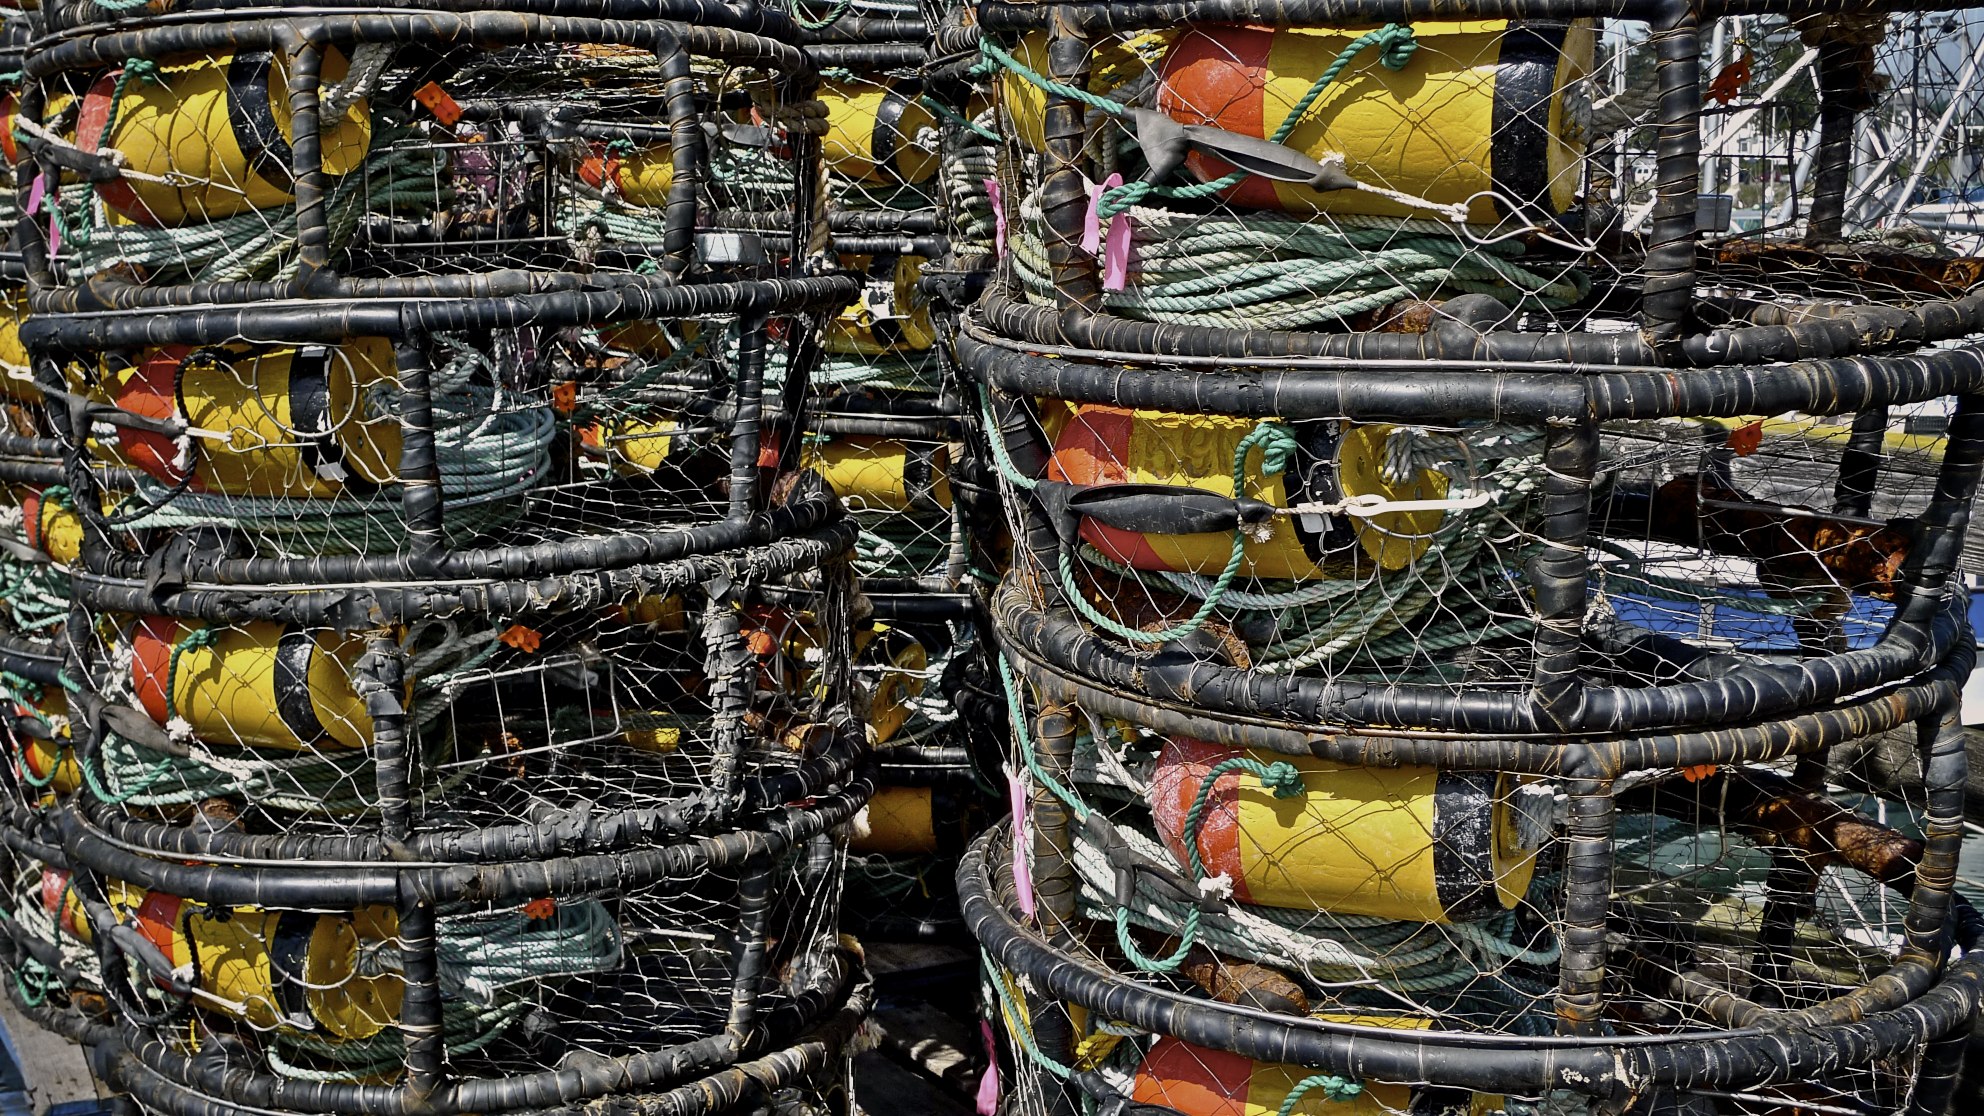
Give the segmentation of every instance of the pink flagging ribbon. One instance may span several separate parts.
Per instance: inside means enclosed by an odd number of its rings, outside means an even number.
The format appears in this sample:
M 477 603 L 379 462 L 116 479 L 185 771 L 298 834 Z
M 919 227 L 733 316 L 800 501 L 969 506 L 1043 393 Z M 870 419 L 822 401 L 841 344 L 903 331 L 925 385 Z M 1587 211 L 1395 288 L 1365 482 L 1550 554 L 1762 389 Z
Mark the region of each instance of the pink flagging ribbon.
M 1030 845 L 1028 819 L 1028 788 L 1020 773 L 1009 765 L 1004 769 L 1008 780 L 1009 800 L 1014 828 L 1012 851 L 1014 885 L 1022 914 L 1031 920 L 1035 914 L 1035 900 L 1027 851 Z
M 1098 257 L 1103 266 L 1103 288 L 1108 291 L 1121 291 L 1126 287 L 1131 244 L 1131 217 L 1126 211 L 1108 217 L 1106 235 L 1103 230 L 1104 222 L 1100 214 L 1100 207 L 1107 193 L 1124 184 L 1121 174 L 1112 174 L 1101 183 L 1091 187 L 1082 245 L 1083 250 Z
M 996 178 L 985 178 L 984 183 L 993 209 L 995 224 L 995 250 L 998 255 L 1005 256 L 1008 231 L 1000 184 Z

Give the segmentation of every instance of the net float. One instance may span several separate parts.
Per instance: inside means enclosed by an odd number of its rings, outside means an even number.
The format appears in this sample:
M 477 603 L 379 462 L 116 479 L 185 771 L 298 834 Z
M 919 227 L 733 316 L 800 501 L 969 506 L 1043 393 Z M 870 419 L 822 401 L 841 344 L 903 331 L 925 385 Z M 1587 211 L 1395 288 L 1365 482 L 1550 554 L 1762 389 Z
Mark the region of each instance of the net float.
M 388 906 L 366 906 L 347 913 L 320 914 L 241 907 L 219 910 L 179 897 L 113 880 L 105 888 L 110 910 L 139 933 L 205 994 L 194 1002 L 205 1009 L 223 1008 L 261 1029 L 284 1027 L 343 1041 L 368 1039 L 396 1023 L 405 981 L 396 970 L 367 963 L 372 954 L 396 950 L 398 922 Z M 41 889 L 42 904 L 68 934 L 86 943 L 93 941 L 92 928 L 64 872 L 44 868 Z
M 148 351 L 120 383 L 115 396 L 117 407 L 156 419 L 177 419 L 206 434 L 190 438 L 190 448 L 163 433 L 123 426 L 116 432 L 121 452 L 131 464 L 163 482 L 176 484 L 188 478 L 196 491 L 263 497 L 326 498 L 345 493 L 364 494 L 396 479 L 400 453 L 400 418 L 367 407 L 367 389 L 390 380 L 394 367 L 392 348 L 381 339 L 365 338 L 342 345 L 210 350 L 174 346 Z
M 954 855 L 964 844 L 969 805 L 942 789 L 926 786 L 886 786 L 879 789 L 853 821 L 849 847 L 853 852 L 889 855 Z
M 841 499 L 857 510 L 942 512 L 951 509 L 952 497 L 948 481 L 949 447 L 940 443 L 912 443 L 883 437 L 841 436 L 812 450 L 806 464 L 821 476 Z
M 1188 487 L 1228 497 L 1234 496 L 1234 459 L 1242 443 L 1257 427 L 1255 420 L 1214 415 L 1185 415 L 1101 405 L 1079 405 L 1047 412 L 1046 420 L 1053 450 L 1049 478 L 1081 485 L 1159 485 Z M 1255 578 L 1300 580 L 1354 576 L 1359 568 L 1403 569 L 1427 552 L 1447 513 L 1441 510 L 1413 509 L 1354 515 L 1342 512 L 1272 516 L 1260 539 L 1247 538 L 1241 572 Z M 1311 422 L 1289 426 L 1298 448 L 1281 473 L 1263 473 L 1261 450 L 1249 450 L 1243 496 L 1277 509 L 1338 504 L 1347 498 L 1369 496 L 1389 500 L 1437 500 L 1447 496 L 1447 477 L 1433 470 L 1417 471 L 1400 484 L 1387 479 L 1383 467 L 1391 426 Z M 1167 533 L 1155 530 L 1130 530 L 1084 517 L 1081 537 L 1111 560 L 1136 570 L 1219 574 L 1231 558 L 1232 532 Z
M 21 491 L 20 502 L 23 514 L 22 529 L 24 539 L 29 546 L 46 554 L 57 563 L 68 566 L 79 558 L 84 536 L 82 517 L 67 498 L 49 499 L 44 489 L 34 488 Z
M 666 206 L 674 178 L 672 147 L 666 143 L 623 152 L 598 143 L 578 165 L 578 177 L 587 185 L 615 195 L 633 205 L 648 208 L 660 208 Z
M 290 750 L 370 747 L 373 728 L 371 716 L 353 684 L 353 675 L 363 648 L 363 639 L 258 620 L 224 628 L 205 628 L 162 616 L 140 617 L 131 630 L 132 688 L 143 710 L 162 726 L 181 719 L 202 741 Z
M 925 260 L 918 256 L 874 257 L 843 255 L 843 266 L 868 274 L 869 280 L 860 297 L 829 322 L 825 339 L 825 350 L 839 355 L 873 357 L 912 351 L 927 351 L 937 343 L 927 299 L 917 290 Z
M 873 183 L 918 183 L 928 180 L 937 170 L 939 159 L 936 148 L 919 146 L 919 134 L 935 128 L 936 118 L 909 89 L 890 81 L 822 81 L 817 97 L 827 106 L 827 128 L 821 144 L 829 169 L 842 176 Z
M 288 59 L 270 51 L 243 51 L 163 60 L 152 76 L 116 71 L 98 77 L 84 95 L 76 134 L 86 150 L 119 152 L 125 167 L 147 177 L 127 176 L 97 184 L 97 193 L 109 208 L 134 223 L 156 226 L 196 225 L 294 201 L 293 138 Z M 359 97 L 339 116 L 319 122 L 321 164 L 326 174 L 337 178 L 359 170 L 369 151 L 373 132 L 368 102 Z M 321 62 L 321 85 L 332 87 L 346 78 L 349 63 L 342 51 L 326 47 Z
M 1188 838 L 1194 839 L 1207 875 L 1229 877 L 1235 898 L 1244 903 L 1432 923 L 1467 921 L 1514 907 L 1527 889 L 1534 870 L 1534 852 L 1521 846 L 1511 780 L 1487 774 L 1443 770 L 1425 766 L 1367 767 L 1239 749 L 1174 736 L 1161 749 L 1152 783 L 1152 811 L 1159 835 L 1181 864 L 1189 863 Z M 1299 795 L 1269 789 L 1252 773 L 1228 769 L 1206 796 L 1195 822 L 1191 815 L 1206 775 L 1223 761 L 1239 758 L 1291 764 L 1302 778 Z
M 1417 23 L 1412 30 L 1419 47 L 1397 71 L 1381 64 L 1375 49 L 1359 54 L 1307 110 L 1282 144 L 1319 160 L 1341 154 L 1346 172 L 1357 180 L 1441 204 L 1468 204 L 1471 221 L 1494 223 L 1517 207 L 1559 214 L 1570 208 L 1582 182 L 1583 126 L 1566 95 L 1591 69 L 1595 39 L 1590 21 L 1488 21 Z M 1208 125 L 1245 137 L 1270 139 L 1327 68 L 1363 31 L 1325 28 L 1200 25 L 1179 34 L 1158 66 L 1157 108 L 1184 125 Z M 1376 194 L 1248 177 L 1220 193 L 1232 205 L 1300 214 L 1321 212 L 1406 217 L 1424 212 Z M 1216 157 L 1196 150 L 1186 156 L 1186 167 L 1203 183 L 1220 179 L 1234 168 Z

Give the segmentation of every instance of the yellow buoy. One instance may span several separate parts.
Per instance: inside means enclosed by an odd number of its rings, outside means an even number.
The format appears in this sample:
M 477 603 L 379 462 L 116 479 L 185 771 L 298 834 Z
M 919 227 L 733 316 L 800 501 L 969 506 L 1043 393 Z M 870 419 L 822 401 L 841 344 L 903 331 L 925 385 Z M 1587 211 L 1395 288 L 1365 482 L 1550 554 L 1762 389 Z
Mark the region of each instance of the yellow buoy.
M 65 692 L 60 686 L 45 686 L 34 702 L 17 701 L 12 703 L 14 716 L 39 722 L 42 731 L 35 733 L 16 731 L 9 735 L 18 744 L 21 764 L 30 781 L 61 794 L 71 793 L 81 785 L 80 773 L 69 741 L 70 731 L 67 721 L 68 706 Z
M 844 267 L 871 275 L 861 295 L 828 324 L 824 347 L 829 352 L 842 355 L 872 357 L 896 353 L 928 351 L 937 341 L 927 299 L 918 288 L 925 260 L 920 256 L 904 255 L 892 259 L 848 255 L 841 258 Z
M 663 144 L 623 152 L 604 143 L 596 146 L 579 162 L 578 173 L 581 180 L 594 188 L 619 197 L 632 205 L 657 208 L 667 205 L 669 191 L 674 181 L 672 146 Z
M 924 442 L 913 444 L 894 439 L 865 436 L 837 437 L 810 450 L 806 465 L 816 471 L 845 503 L 855 510 L 922 511 L 949 511 L 952 499 L 948 478 L 949 450 L 946 444 Z
M 85 94 L 78 126 L 79 143 L 89 150 L 115 149 L 127 167 L 149 178 L 124 177 L 97 185 L 97 193 L 111 209 L 140 224 L 170 226 L 207 222 L 294 201 L 292 126 L 286 59 L 267 50 L 165 59 L 152 74 L 121 72 L 103 75 Z M 365 99 L 359 98 L 340 116 L 322 121 L 320 139 L 323 170 L 333 177 L 359 170 L 371 144 L 370 111 Z M 345 79 L 349 62 L 336 48 L 325 49 L 321 79 L 327 88 Z
M 648 418 L 625 416 L 601 420 L 581 429 L 580 436 L 585 443 L 603 449 L 617 472 L 628 476 L 653 473 L 669 460 L 682 436 L 680 432 L 682 425 L 676 418 Z
M 1515 814 L 1508 800 L 1515 783 L 1505 778 L 1419 766 L 1367 767 L 1239 749 L 1175 737 L 1163 747 L 1152 783 L 1152 810 L 1159 834 L 1182 865 L 1189 863 L 1187 840 L 1192 807 L 1207 773 L 1224 760 L 1246 755 L 1262 763 L 1291 763 L 1302 776 L 1302 793 L 1284 799 L 1251 774 L 1229 769 L 1205 798 L 1193 837 L 1208 875 L 1229 877 L 1237 900 L 1259 905 L 1438 923 L 1481 917 L 1517 905 L 1534 873 L 1534 851 L 1520 847 Z
M 1318 160 L 1340 153 L 1348 173 L 1362 182 L 1443 204 L 1469 203 L 1473 221 L 1494 223 L 1520 203 L 1562 213 L 1580 188 L 1584 141 L 1576 114 L 1566 111 L 1566 92 L 1588 74 L 1594 54 L 1591 22 L 1515 24 L 1492 21 L 1415 23 L 1417 49 L 1397 71 L 1381 64 L 1378 48 L 1367 48 L 1321 93 L 1283 143 Z M 1270 139 L 1324 71 L 1362 30 L 1205 24 L 1179 35 L 1159 67 L 1158 108 L 1183 124 L 1212 126 L 1246 136 Z M 1233 205 L 1286 211 L 1412 216 L 1422 212 L 1376 194 L 1350 190 L 1323 191 L 1251 176 L 1221 192 Z M 1215 156 L 1194 151 L 1185 164 L 1204 183 L 1220 179 L 1234 168 Z M 1509 200 L 1499 203 L 1484 195 L 1491 190 Z
M 1153 65 L 1177 32 L 1170 30 L 1142 32 L 1095 43 L 1090 56 L 1090 73 L 1086 91 L 1103 96 L 1153 72 Z M 1006 125 L 1024 148 L 1037 153 L 1045 150 L 1044 117 L 1047 100 L 1043 88 L 1013 70 L 1002 70 L 996 83 Z M 1037 31 L 1026 34 L 1009 54 L 1036 74 L 1049 76 L 1046 33 Z
M 121 453 L 132 465 L 167 483 L 178 483 L 190 467 L 197 490 L 243 496 L 325 498 L 349 491 L 364 493 L 396 478 L 400 451 L 400 419 L 368 404 L 366 389 L 389 380 L 394 368 L 392 349 L 383 339 L 364 338 L 336 347 L 320 346 L 191 350 L 178 346 L 149 351 L 123 378 L 115 399 L 120 408 L 152 418 L 177 418 L 202 431 L 185 450 L 175 439 L 150 431 L 120 426 L 118 436 Z
M 73 564 L 79 557 L 84 535 L 83 523 L 80 515 L 66 498 L 49 500 L 40 489 L 27 489 L 20 494 L 20 502 L 23 513 L 23 536 L 28 545 L 49 555 L 55 562 L 65 565 Z
M 940 846 L 938 811 L 935 791 L 932 787 L 886 786 L 875 793 L 855 820 L 849 846 L 854 852 L 890 855 L 936 854 Z M 957 818 L 947 815 L 946 820 L 955 825 Z
M 821 145 L 830 170 L 845 177 L 880 183 L 919 183 L 932 177 L 940 160 L 934 142 L 925 146 L 924 136 L 935 131 L 935 116 L 912 94 L 902 91 L 890 81 L 822 81 L 818 96 L 827 107 L 827 130 Z
M 162 726 L 179 719 L 202 741 L 295 750 L 369 747 L 374 725 L 364 702 L 355 691 L 352 674 L 364 647 L 361 639 L 331 632 L 289 628 L 273 622 L 251 622 L 224 628 L 203 628 L 166 617 L 155 616 L 138 619 L 132 632 L 132 688 L 144 710 Z
M 1187 415 L 1095 405 L 1051 409 L 1046 416 L 1053 445 L 1050 478 L 1085 485 L 1136 484 L 1180 485 L 1232 496 L 1234 458 L 1240 444 L 1258 427 L 1256 420 L 1214 415 Z M 1242 573 L 1258 578 L 1299 579 L 1351 576 L 1374 563 L 1387 571 L 1406 567 L 1426 552 L 1447 513 L 1426 509 L 1359 514 L 1349 511 L 1274 516 L 1267 538 L 1246 540 Z M 1263 473 L 1263 450 L 1250 450 L 1243 496 L 1280 508 L 1341 503 L 1345 497 L 1372 496 L 1390 500 L 1436 500 L 1446 496 L 1447 478 L 1434 471 L 1420 471 L 1401 483 L 1386 481 L 1381 467 L 1392 428 L 1381 424 L 1347 427 L 1334 423 L 1303 423 L 1289 428 L 1301 448 L 1281 473 Z M 1232 533 L 1170 534 L 1136 532 L 1084 519 L 1081 536 L 1111 560 L 1137 570 L 1218 574 L 1231 556 Z
M 876 625 L 855 633 L 856 663 L 871 680 L 868 723 L 876 743 L 886 743 L 897 734 L 912 714 L 911 701 L 923 693 L 929 662 L 928 652 L 922 644 L 902 630 L 882 625 Z
M 0 394 L 20 402 L 32 403 L 42 401 L 42 392 L 33 382 L 31 359 L 20 338 L 20 328 L 27 314 L 27 293 L 24 286 L 9 285 L 0 289 Z M 5 127 L 5 122 L 0 120 L 0 127 Z
M 345 914 L 321 914 L 242 907 L 216 911 L 182 898 L 112 880 L 106 888 L 110 908 L 160 950 L 175 967 L 194 974 L 206 996 L 194 1001 L 204 1009 L 225 1011 L 261 1029 L 284 1027 L 345 1041 L 370 1038 L 398 1021 L 404 985 L 394 968 L 365 964 L 367 955 L 396 947 L 397 917 L 388 906 L 367 906 Z M 44 906 L 70 935 L 89 943 L 92 930 L 64 873 L 45 868 L 41 887 Z
M 1283 1107 L 1300 1084 L 1317 1071 L 1289 1064 L 1257 1062 L 1232 1052 L 1194 1045 L 1167 1035 L 1151 1045 L 1137 1069 L 1132 1090 L 1133 1101 L 1170 1108 L 1185 1116 L 1381 1116 L 1398 1113 L 1424 1113 L 1430 1116 L 1482 1116 L 1502 1108 L 1502 1098 L 1460 1090 L 1369 1081 L 1356 1082 L 1360 1090 L 1354 1096 L 1336 1097 L 1314 1085 L 1296 1098 L 1292 1107 Z M 1393 1022 L 1390 1017 L 1327 1016 L 1334 1021 L 1428 1029 L 1428 1021 Z

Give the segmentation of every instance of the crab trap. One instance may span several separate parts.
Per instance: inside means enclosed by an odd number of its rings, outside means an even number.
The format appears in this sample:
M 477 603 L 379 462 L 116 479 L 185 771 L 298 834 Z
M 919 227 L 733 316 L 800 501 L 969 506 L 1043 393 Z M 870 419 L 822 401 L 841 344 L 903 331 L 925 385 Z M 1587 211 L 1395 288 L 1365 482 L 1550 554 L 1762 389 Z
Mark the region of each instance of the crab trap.
M 637 1109 L 648 1112 L 845 1111 L 847 1050 L 870 995 L 857 948 L 837 931 L 847 824 L 874 789 L 852 624 L 854 521 L 799 450 L 824 321 L 856 288 L 821 256 L 817 77 L 792 19 L 767 11 L 669 4 L 460 10 L 332 6 L 304 16 L 234 4 L 157 11 L 79 4 L 47 7 L 11 114 L 23 320 L 0 471 L 9 486 L 0 677 L 10 706 L 8 989 L 22 1011 L 102 1054 L 113 1086 L 161 1112 Z M 750 232 L 713 227 L 716 213 L 748 213 Z
M 966 919 L 986 952 L 986 1008 L 1008 1037 L 1010 1112 L 1942 1112 L 1983 987 L 1976 915 L 1954 890 L 1965 777 L 1958 695 L 1975 657 L 1956 569 L 1984 455 L 1984 310 L 1965 243 L 1896 222 L 1894 166 L 1855 171 L 1854 146 L 1885 120 L 1910 51 L 1930 75 L 1957 67 L 1909 32 L 1917 18 L 1773 4 L 980 3 L 935 25 L 933 53 L 989 100 L 996 271 L 958 327 L 957 356 L 1006 501 L 1016 558 L 991 602 L 1014 733 L 1008 773 L 1016 822 L 974 844 L 958 876 Z M 1884 799 L 1827 786 L 1826 751 L 1879 733 L 1915 731 L 1922 779 Z

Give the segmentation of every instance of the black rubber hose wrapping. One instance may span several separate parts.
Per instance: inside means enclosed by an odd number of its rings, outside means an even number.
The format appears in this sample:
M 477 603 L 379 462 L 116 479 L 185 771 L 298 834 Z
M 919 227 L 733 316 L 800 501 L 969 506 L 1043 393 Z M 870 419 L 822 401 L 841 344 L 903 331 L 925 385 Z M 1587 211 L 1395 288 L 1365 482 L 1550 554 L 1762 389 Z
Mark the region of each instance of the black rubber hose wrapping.
M 1651 43 L 1656 55 L 1657 110 L 1655 203 L 1645 257 L 1641 309 L 1645 334 L 1657 352 L 1664 354 L 1685 335 L 1692 310 L 1699 220 L 1700 135 L 1699 116 L 1701 108 L 1699 18 L 1691 0 L 1661 0 L 1651 23 Z
M 669 881 L 687 881 L 710 871 L 748 864 L 777 854 L 852 817 L 873 791 L 873 774 L 865 771 L 850 778 L 839 790 L 817 796 L 810 806 L 783 806 L 752 820 L 753 828 L 703 836 L 689 842 L 600 854 L 574 854 L 550 859 L 436 867 L 421 865 L 396 867 L 389 862 L 361 867 L 321 866 L 305 862 L 259 867 L 186 864 L 139 855 L 115 845 L 73 813 L 62 814 L 64 860 L 143 887 L 210 904 L 295 909 L 343 908 L 397 903 L 407 880 L 432 902 L 504 902 L 642 887 Z
M 447 552 L 436 565 L 439 579 L 521 579 L 668 562 L 695 555 L 762 545 L 814 530 L 845 515 L 837 498 L 824 485 L 797 491 L 785 504 L 742 518 L 627 534 L 572 538 L 554 542 Z M 193 557 L 180 570 L 185 581 L 235 586 L 266 586 L 373 581 L 405 582 L 409 577 L 406 558 L 399 554 L 315 556 L 297 559 Z M 90 548 L 82 558 L 88 572 L 114 579 L 143 580 L 144 556 Z
M 1052 359 L 987 343 L 965 331 L 956 342 L 962 364 L 985 382 L 1009 393 L 1183 413 L 1441 423 L 1475 420 L 1534 423 L 1588 416 L 1595 421 L 1774 414 L 1797 410 L 1817 415 L 1852 413 L 1877 405 L 1898 405 L 1977 391 L 1984 386 L 1984 349 L 1972 345 L 1894 356 L 1804 362 L 1755 368 L 1705 368 L 1684 373 L 1503 371 L 1492 375 L 1371 369 L 1227 367 L 1214 376 L 1198 368 L 1154 368 L 1061 357 Z
M 1099 314 L 1063 313 L 1026 303 L 995 287 L 976 308 L 987 326 L 1002 336 L 1040 345 L 1066 345 L 1110 353 L 1210 357 L 1330 357 L 1367 360 L 1437 360 L 1618 366 L 1655 365 L 1661 356 L 1636 333 L 1481 331 L 1453 321 L 1440 321 L 1424 333 L 1282 331 L 1140 322 Z M 1907 308 L 1856 304 L 1828 314 L 1788 312 L 1769 303 L 1752 311 L 1757 324 L 1719 328 L 1681 338 L 1664 355 L 1671 364 L 1698 367 L 1846 357 L 1866 352 L 1962 338 L 1984 329 L 1984 294 L 1945 300 L 1925 300 Z
M 708 155 L 705 135 L 695 101 L 696 84 L 691 72 L 691 59 L 678 38 L 663 31 L 655 48 L 660 67 L 670 139 L 672 175 L 663 216 L 663 254 L 659 270 L 670 279 L 679 281 L 687 274 L 694 256 L 699 209 L 699 189 L 704 178 Z
M 404 331 L 457 333 L 538 326 L 549 328 L 636 319 L 679 320 L 722 313 L 779 314 L 842 306 L 856 295 L 859 283 L 848 275 L 826 275 L 797 278 L 670 284 L 652 277 L 592 290 L 555 290 L 450 301 L 354 300 L 292 300 L 267 305 L 178 309 L 166 314 L 150 309 L 78 317 L 60 307 L 35 307 L 20 328 L 21 341 L 33 352 L 82 352 L 177 345 L 208 346 L 247 336 L 272 343 L 337 343 L 360 337 L 399 338 Z
M 800 41 L 800 29 L 786 9 L 770 5 L 725 3 L 720 0 L 503 0 L 504 9 L 547 17 L 580 17 L 630 21 L 670 21 L 731 30 L 789 43 Z M 125 9 L 109 9 L 84 0 L 67 0 L 43 6 L 48 31 L 68 31 L 83 27 L 93 20 L 105 24 L 131 22 L 131 13 Z M 317 10 L 349 8 L 419 11 L 455 11 L 467 14 L 484 9 L 477 3 L 441 3 L 428 0 L 329 0 L 312 6 Z M 237 18 L 252 17 L 259 8 L 273 12 L 285 6 L 280 0 L 193 0 L 173 5 L 174 13 L 223 13 Z
M 1589 543 L 1593 474 L 1598 462 L 1599 442 L 1597 425 L 1586 421 L 1565 421 L 1547 428 L 1543 461 L 1541 548 L 1528 564 L 1527 572 L 1535 611 L 1534 657 L 1532 697 L 1537 721 L 1551 729 L 1567 731 L 1577 728 L 1582 720 L 1583 684 L 1580 673 L 1588 588 L 1587 553 Z

